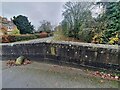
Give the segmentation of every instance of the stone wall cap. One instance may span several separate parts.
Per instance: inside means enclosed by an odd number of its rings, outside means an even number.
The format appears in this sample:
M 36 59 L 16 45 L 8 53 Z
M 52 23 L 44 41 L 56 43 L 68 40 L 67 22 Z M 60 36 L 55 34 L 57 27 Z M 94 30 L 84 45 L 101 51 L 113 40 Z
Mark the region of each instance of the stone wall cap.
M 5 45 L 10 46 L 11 46 L 23 44 L 33 44 L 42 43 L 46 43 L 59 44 L 65 44 L 70 45 L 68 44 L 72 45 L 75 45 L 87 47 L 91 47 L 102 48 L 117 49 L 120 48 L 120 46 L 118 45 L 113 45 L 101 44 L 87 43 L 79 42 L 65 41 L 58 41 L 48 40 L 44 41 L 46 40 L 41 40 L 38 42 L 33 42 L 25 41 L 21 42 L 7 43 L 1 43 L 0 46 L 7 46 Z

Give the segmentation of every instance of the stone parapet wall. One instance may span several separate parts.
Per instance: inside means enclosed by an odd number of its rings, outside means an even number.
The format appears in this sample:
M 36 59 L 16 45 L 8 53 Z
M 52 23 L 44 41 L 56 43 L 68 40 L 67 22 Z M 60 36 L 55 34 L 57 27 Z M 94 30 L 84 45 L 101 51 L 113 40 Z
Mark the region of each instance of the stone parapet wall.
M 2 60 L 14 59 L 21 55 L 23 55 L 31 59 L 32 60 L 42 61 L 53 62 L 60 64 L 66 64 L 75 66 L 79 66 L 78 67 L 82 65 L 83 66 L 97 67 L 99 68 L 112 69 L 120 71 L 120 55 L 119 46 L 115 45 L 110 45 L 92 44 L 88 43 L 66 42 L 41 42 L 37 43 L 30 43 L 12 44 L 0 45 L 2 46 L 2 50 L 1 57 L 2 55 Z

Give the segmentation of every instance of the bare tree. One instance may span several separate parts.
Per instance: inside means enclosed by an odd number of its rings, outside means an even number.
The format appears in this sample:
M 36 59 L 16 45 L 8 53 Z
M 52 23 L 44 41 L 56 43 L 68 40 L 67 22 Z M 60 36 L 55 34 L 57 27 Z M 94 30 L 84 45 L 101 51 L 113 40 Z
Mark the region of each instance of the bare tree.
M 92 2 L 68 2 L 64 5 L 64 9 L 63 14 L 64 18 L 63 22 L 65 23 L 66 21 L 67 25 L 67 28 L 73 37 L 74 36 L 76 38 L 78 33 L 80 29 L 80 27 L 84 21 L 85 23 L 89 18 L 93 18 L 92 17 L 90 10 L 90 9 L 93 4 Z
M 48 33 L 52 31 L 52 26 L 50 22 L 45 20 L 44 19 L 41 23 L 40 21 L 40 26 L 38 28 L 39 33 L 41 31 L 49 32 Z

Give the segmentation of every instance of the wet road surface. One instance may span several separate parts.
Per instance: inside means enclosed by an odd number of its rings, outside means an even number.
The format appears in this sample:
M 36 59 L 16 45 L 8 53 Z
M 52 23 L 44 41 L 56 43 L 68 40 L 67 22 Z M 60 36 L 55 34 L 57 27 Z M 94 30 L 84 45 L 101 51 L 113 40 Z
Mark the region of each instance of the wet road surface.
M 17 66 L 11 67 L 5 66 L 5 62 L 3 62 L 2 69 L 2 87 L 5 88 L 118 88 L 118 82 L 116 81 L 106 80 L 100 79 L 102 78 L 89 77 L 85 71 L 80 69 L 73 68 L 62 66 L 55 65 L 42 63 L 34 62 L 32 64 L 28 65 Z M 99 82 L 102 80 L 103 80 L 103 82 Z

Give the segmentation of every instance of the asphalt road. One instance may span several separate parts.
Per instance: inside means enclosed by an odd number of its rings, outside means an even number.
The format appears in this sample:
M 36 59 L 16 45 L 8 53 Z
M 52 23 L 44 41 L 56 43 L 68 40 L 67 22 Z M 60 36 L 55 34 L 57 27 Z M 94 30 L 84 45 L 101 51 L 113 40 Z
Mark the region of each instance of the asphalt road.
M 118 83 L 117 81 L 103 80 L 104 79 L 92 77 L 87 74 L 85 70 L 73 68 L 63 66 L 59 66 L 55 65 L 42 63 L 34 62 L 32 64 L 28 65 L 17 66 L 11 67 L 5 66 L 5 62 L 2 62 L 2 88 L 118 88 Z M 100 81 L 102 80 L 102 82 Z

